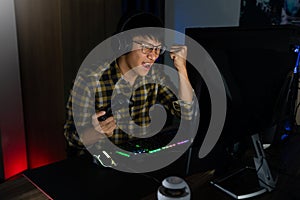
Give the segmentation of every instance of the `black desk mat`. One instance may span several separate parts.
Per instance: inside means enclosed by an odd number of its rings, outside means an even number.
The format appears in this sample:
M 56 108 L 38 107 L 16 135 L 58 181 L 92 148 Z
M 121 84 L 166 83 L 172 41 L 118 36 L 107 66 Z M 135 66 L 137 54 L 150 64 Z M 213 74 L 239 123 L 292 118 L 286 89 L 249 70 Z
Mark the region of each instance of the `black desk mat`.
M 62 200 L 70 199 L 74 200 L 79 199 L 98 199 L 96 200 L 105 199 L 132 199 L 130 200 L 139 199 L 157 191 L 157 189 L 161 183 L 157 180 L 145 174 L 138 174 L 121 172 L 110 168 L 103 168 L 87 160 L 79 158 L 74 158 L 61 161 L 45 166 L 30 170 L 24 172 L 24 175 L 28 178 L 48 195 L 54 199 Z

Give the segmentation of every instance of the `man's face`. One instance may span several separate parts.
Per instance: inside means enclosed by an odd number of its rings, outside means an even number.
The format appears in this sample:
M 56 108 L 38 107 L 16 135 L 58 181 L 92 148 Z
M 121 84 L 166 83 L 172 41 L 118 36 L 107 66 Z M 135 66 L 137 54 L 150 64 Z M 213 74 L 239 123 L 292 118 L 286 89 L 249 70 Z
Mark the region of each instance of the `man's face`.
M 157 40 L 146 37 L 145 37 L 138 36 L 133 38 L 132 43 L 132 51 L 126 55 L 126 59 L 128 67 L 128 70 L 133 69 L 133 70 L 136 75 L 143 76 L 147 75 L 153 64 L 159 56 L 159 50 L 161 47 L 161 43 Z

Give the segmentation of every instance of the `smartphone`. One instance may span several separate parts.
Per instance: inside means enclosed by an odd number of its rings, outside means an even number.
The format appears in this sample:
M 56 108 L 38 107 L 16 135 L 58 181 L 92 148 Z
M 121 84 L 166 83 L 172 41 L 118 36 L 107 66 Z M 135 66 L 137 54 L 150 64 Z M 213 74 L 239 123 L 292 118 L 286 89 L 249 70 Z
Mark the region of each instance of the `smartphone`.
M 112 116 L 113 116 L 112 113 L 111 107 L 106 107 L 108 108 L 101 108 L 100 111 L 105 111 L 106 112 L 105 115 L 98 117 L 98 121 L 104 121 L 108 118 Z

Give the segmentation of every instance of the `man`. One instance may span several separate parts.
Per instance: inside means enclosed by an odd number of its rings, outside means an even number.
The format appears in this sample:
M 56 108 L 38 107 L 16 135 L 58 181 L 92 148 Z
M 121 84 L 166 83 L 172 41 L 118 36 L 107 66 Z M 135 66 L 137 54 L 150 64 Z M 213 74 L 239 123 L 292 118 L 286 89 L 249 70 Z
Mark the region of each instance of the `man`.
M 187 46 L 175 45 L 169 48 L 170 57 L 173 61 L 174 65 L 178 72 L 178 98 L 168 87 L 164 85 L 167 79 L 160 67 L 155 65 L 155 61 L 163 54 L 165 50 L 162 42 L 163 38 L 162 33 L 148 30 L 130 34 L 130 38 L 120 38 L 126 41 L 124 46 L 130 50 L 110 63 L 97 67 L 97 69 L 90 69 L 82 70 L 78 75 L 76 80 L 67 105 L 68 113 L 68 117 L 65 126 L 65 135 L 69 146 L 84 150 L 98 145 L 101 149 L 101 143 L 106 136 L 115 144 L 126 142 L 131 138 L 137 126 L 143 128 L 138 131 L 146 130 L 151 122 L 149 112 L 154 104 L 162 104 L 171 114 L 190 120 L 192 117 L 193 91 L 188 78 L 186 67 Z M 119 28 L 119 32 L 142 27 L 163 27 L 161 21 L 153 15 L 145 13 L 135 13 L 122 19 Z M 123 109 L 118 110 L 119 117 L 117 118 L 114 114 L 104 118 L 108 112 L 109 108 L 113 107 L 113 94 L 117 93 L 130 98 L 129 107 L 130 121 L 122 120 L 128 111 Z M 82 111 L 79 114 L 74 112 L 74 105 Z

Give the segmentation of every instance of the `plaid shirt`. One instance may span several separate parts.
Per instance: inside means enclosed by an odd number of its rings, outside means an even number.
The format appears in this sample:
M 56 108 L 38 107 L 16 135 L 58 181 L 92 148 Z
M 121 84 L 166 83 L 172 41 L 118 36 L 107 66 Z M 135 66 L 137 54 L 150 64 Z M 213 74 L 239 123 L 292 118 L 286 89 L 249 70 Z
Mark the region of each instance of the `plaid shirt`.
M 91 122 L 92 120 L 91 116 L 96 112 L 109 107 L 114 100 L 114 96 L 121 94 L 131 99 L 130 100 L 129 109 L 121 109 L 117 111 L 118 116 L 117 127 L 114 131 L 113 136 L 109 138 L 113 143 L 118 144 L 128 140 L 132 137 L 125 129 L 132 133 L 138 124 L 141 129 L 146 130 L 151 121 L 149 115 L 150 107 L 156 104 L 162 105 L 172 114 L 178 117 L 182 117 L 187 120 L 191 120 L 193 114 L 192 103 L 188 103 L 177 99 L 175 94 L 170 89 L 171 82 L 159 66 L 153 66 L 147 76 L 138 76 L 133 86 L 130 86 L 128 82 L 124 79 L 116 62 L 111 63 L 99 67 L 95 70 L 85 69 L 79 72 L 77 76 L 67 104 L 67 119 L 64 127 L 65 131 L 64 134 L 70 146 L 74 146 L 81 149 L 85 149 L 80 139 L 81 130 L 92 126 Z M 122 120 L 127 113 L 128 115 L 128 110 L 132 120 Z

